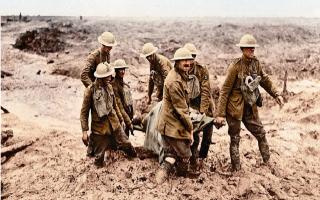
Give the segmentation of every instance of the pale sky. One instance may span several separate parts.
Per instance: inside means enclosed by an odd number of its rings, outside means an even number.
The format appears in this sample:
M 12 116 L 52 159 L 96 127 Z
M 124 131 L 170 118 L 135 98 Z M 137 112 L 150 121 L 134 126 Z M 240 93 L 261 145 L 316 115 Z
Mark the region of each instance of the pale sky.
M 214 16 L 223 17 L 320 17 L 320 0 L 232 0 L 180 0 L 94 0 L 18 0 L 0 0 L 0 15 L 18 15 L 20 11 L 24 15 L 39 15 L 62 16 L 98 16 L 131 17 L 185 17 L 183 16 L 194 17 Z

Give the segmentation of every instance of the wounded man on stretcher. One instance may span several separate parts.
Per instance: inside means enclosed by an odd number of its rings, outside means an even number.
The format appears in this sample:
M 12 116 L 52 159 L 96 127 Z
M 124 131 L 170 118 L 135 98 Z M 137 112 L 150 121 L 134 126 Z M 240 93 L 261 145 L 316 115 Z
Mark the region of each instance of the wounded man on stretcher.
M 150 151 L 157 155 L 159 159 L 159 163 L 162 163 L 163 159 L 163 147 L 161 134 L 156 130 L 158 119 L 162 104 L 162 101 L 158 102 L 155 107 L 147 114 L 139 125 L 134 125 L 134 129 L 137 130 L 141 131 L 145 133 L 144 148 L 145 149 Z M 213 124 L 217 128 L 219 129 L 223 125 L 215 123 L 215 119 L 199 113 L 199 115 L 196 110 L 192 110 L 190 114 L 194 129 L 193 128 L 193 133 L 196 134 L 200 134 L 201 131 L 208 126 Z

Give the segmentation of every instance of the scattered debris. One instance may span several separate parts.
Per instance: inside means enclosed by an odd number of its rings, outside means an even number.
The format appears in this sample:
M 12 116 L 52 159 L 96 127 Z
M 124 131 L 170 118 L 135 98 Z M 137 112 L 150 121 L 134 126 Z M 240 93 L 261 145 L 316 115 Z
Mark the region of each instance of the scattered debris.
M 64 41 L 60 39 L 63 32 L 62 32 L 57 28 L 39 28 L 34 30 L 23 33 L 17 38 L 15 44 L 12 46 L 18 49 L 23 50 L 34 52 L 40 55 L 44 55 L 48 53 L 52 53 L 64 50 L 66 45 Z
M 1 109 L 5 114 L 10 113 L 7 109 L 2 106 L 1 105 Z
M 53 59 L 49 59 L 47 62 L 47 64 L 51 64 L 55 62 L 54 61 Z
M 7 129 L 9 130 L 2 130 L 1 133 L 1 144 L 3 144 L 9 139 L 13 137 L 13 130 L 11 129 Z
M 293 63 L 297 62 L 297 59 L 286 59 L 285 61 L 288 63 Z
M 1 78 L 3 78 L 7 76 L 9 77 L 14 75 L 13 74 L 9 72 L 7 72 L 3 70 L 1 70 Z
M 33 144 L 33 141 L 23 141 L 6 147 L 2 147 L 1 150 L 1 156 L 10 156 L 20 151 Z

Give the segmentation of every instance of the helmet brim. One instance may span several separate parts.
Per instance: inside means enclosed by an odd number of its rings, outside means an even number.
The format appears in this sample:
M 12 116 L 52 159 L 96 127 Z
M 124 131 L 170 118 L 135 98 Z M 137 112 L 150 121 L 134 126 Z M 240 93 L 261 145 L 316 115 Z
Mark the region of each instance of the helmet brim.
M 192 57 L 187 56 L 189 57 L 179 57 L 170 59 L 173 61 L 182 60 L 193 60 L 195 59 L 191 56 Z
M 149 52 L 151 53 L 145 54 L 141 53 L 140 56 L 140 57 L 144 57 L 145 58 L 157 52 L 158 50 L 158 48 L 156 47 L 152 50 L 154 51 Z
M 104 78 L 114 74 L 114 73 L 115 72 L 111 71 L 103 74 L 98 74 L 95 72 L 94 71 L 94 76 L 97 78 Z
M 114 41 L 114 43 L 107 43 L 103 40 L 101 36 L 98 37 L 98 42 L 103 45 L 105 46 L 112 47 L 117 45 L 117 41 Z
M 121 69 L 125 68 L 126 69 L 130 67 L 128 66 L 115 66 L 112 68 L 117 69 Z
M 250 48 L 255 47 L 259 47 L 259 45 L 257 44 L 239 44 L 241 43 L 235 45 L 238 47 L 242 47 L 246 48 L 246 47 Z

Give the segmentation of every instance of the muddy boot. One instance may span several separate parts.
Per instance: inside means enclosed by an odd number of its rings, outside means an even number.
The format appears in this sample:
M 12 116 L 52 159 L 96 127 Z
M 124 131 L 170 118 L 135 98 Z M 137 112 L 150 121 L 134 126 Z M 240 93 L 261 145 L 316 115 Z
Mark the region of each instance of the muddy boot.
M 239 147 L 240 138 L 238 137 L 231 137 L 230 150 L 230 154 L 232 169 L 230 170 L 235 171 L 239 171 L 241 168 L 240 162 Z
M 193 170 L 189 168 L 189 159 L 179 159 L 179 162 L 178 160 L 176 168 L 177 170 L 177 176 L 187 177 L 193 179 L 193 178 L 197 178 L 200 174 L 201 173 L 197 170 Z
M 104 167 L 105 164 L 104 159 L 104 151 L 103 153 L 101 152 L 99 153 L 95 156 L 94 165 L 98 168 Z
M 160 167 L 155 176 L 155 177 L 157 184 L 161 184 L 165 182 L 167 180 L 170 173 L 173 167 L 173 165 L 166 161 L 163 161 L 163 162 Z
M 91 158 L 94 157 L 94 150 L 93 146 L 94 146 L 93 142 L 91 138 L 92 138 L 92 134 L 90 134 L 89 139 L 87 150 L 87 154 L 86 155 Z
M 264 137 L 258 139 L 258 144 L 261 155 L 263 159 L 263 162 L 266 163 L 269 161 L 270 157 L 269 147 L 265 136 L 262 136 Z
M 134 148 L 131 144 L 130 142 L 129 144 L 125 145 L 119 148 L 122 150 L 126 153 L 126 156 L 127 154 L 130 158 L 134 158 L 137 157 L 137 154 Z
M 189 159 L 184 158 L 186 159 L 179 158 L 176 163 L 176 170 L 177 176 L 181 176 L 186 177 L 187 173 L 189 169 Z
M 199 170 L 203 168 L 204 164 L 204 160 L 206 160 L 204 158 L 200 158 L 198 161 L 198 168 Z
M 199 169 L 199 163 L 197 158 L 191 157 L 190 160 L 190 170 L 194 171 L 198 171 Z

